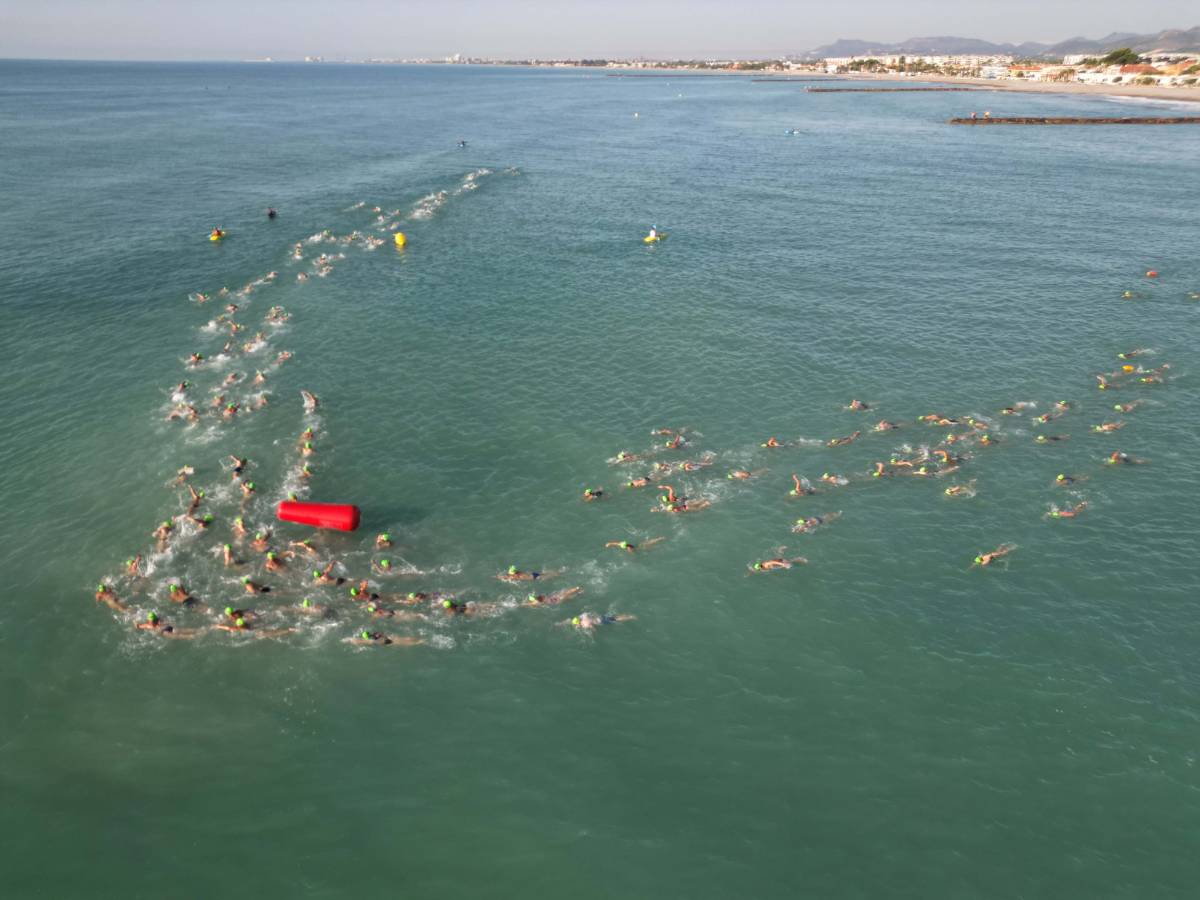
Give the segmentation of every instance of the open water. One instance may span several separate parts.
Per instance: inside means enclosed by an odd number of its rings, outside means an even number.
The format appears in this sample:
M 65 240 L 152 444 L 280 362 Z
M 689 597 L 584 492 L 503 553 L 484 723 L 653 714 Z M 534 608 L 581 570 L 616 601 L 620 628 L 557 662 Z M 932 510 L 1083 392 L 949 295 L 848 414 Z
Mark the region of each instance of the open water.
M 418 67 L 0 63 L 0 411 L 0 894 L 6 897 L 372 897 L 777 898 L 1194 897 L 1198 878 L 1200 626 L 1198 378 L 1200 132 L 1187 128 L 953 128 L 942 123 L 957 113 L 1137 115 L 1144 103 L 1030 94 L 805 94 L 803 85 L 724 77 L 608 78 L 597 72 Z M 362 506 L 360 532 L 315 535 L 316 556 L 419 619 L 371 619 L 343 586 L 313 585 L 306 559 L 273 574 L 244 539 L 232 545 L 243 566 L 226 569 L 219 554 L 239 513 L 279 551 L 308 532 L 271 521 L 274 504 L 289 494 Z M 957 433 L 958 472 L 869 477 L 875 461 L 911 461 Z M 584 589 L 558 607 L 523 603 L 528 588 L 495 579 L 508 567 L 565 571 L 536 590 Z M 661 480 L 706 510 L 652 513 L 661 489 L 622 486 L 662 461 L 676 468 Z M 184 464 L 214 520 L 206 532 L 183 518 L 187 493 L 169 483 Z M 259 614 L 248 634 L 209 630 L 227 604 Z M 248 455 L 256 494 L 243 504 L 224 455 Z M 399 602 L 408 591 L 452 594 L 471 614 Z M 364 648 L 344 642 L 366 627 L 423 644 Z M 195 639 L 174 641 L 132 627 L 152 611 Z M 561 623 L 585 612 L 637 617 L 587 632 Z M 200 422 L 166 421 L 183 378 Z M 298 436 L 313 425 L 312 478 L 298 479 Z M 1132 349 L 1154 383 L 1138 372 L 1096 389 Z M 786 572 L 753 572 L 752 563 L 778 555 L 809 560 Z M 209 608 L 185 610 L 166 595 L 180 581 Z M 124 615 L 92 601 L 101 580 L 129 607 Z M 790 532 L 797 517 L 842 513 L 807 535 Z M 243 406 L 231 422 L 209 411 L 215 392 Z M 915 421 L 928 413 L 983 422 L 941 428 Z M 685 447 L 667 450 L 657 428 L 687 428 Z M 985 569 L 971 559 L 1006 543 L 1017 549 Z M 150 532 L 168 517 L 176 526 L 160 554 Z M 244 330 L 230 339 L 222 308 L 233 301 Z M 330 608 L 328 619 L 296 610 L 303 597 Z M 666 539 L 636 554 L 603 545 Z M 819 493 L 789 498 L 794 472 Z M 670 235 L 654 247 L 640 241 L 652 223 Z M 1104 465 L 1115 450 L 1148 464 Z M 273 588 L 247 597 L 242 574 Z M 1076 519 L 1044 518 L 1085 501 Z M 306 416 L 301 388 L 321 398 Z

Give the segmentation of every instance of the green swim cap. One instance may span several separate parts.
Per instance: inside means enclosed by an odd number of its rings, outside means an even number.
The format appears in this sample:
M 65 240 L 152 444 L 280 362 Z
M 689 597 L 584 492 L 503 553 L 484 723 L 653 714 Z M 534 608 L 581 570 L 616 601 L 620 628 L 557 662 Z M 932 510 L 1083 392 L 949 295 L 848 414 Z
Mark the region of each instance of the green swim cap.
M 233 607 L 227 606 L 224 611 L 225 615 L 232 616 L 234 611 Z
M 312 445 L 311 441 L 306 441 L 304 444 L 304 448 L 307 449 L 311 449 Z
M 452 601 L 448 600 L 442 600 L 442 606 L 447 609 L 452 607 Z
M 829 473 L 826 472 L 822 474 L 822 478 L 826 478 L 830 477 Z
M 518 569 L 514 566 L 510 565 L 508 569 L 508 575 L 514 575 L 518 573 Z
M 373 603 L 369 603 L 367 607 L 368 611 L 375 612 L 377 608 L 376 604 L 372 602 Z
M 380 560 L 380 566 L 383 568 L 390 568 L 390 560 L 386 559 Z
M 755 562 L 753 566 L 754 570 L 761 570 L 763 567 L 761 562 Z
M 358 596 L 359 590 L 357 587 L 351 587 L 349 591 L 351 596 Z
M 1122 410 L 1120 404 L 1113 405 L 1113 409 L 1118 411 Z
M 365 630 L 361 632 L 361 638 L 364 640 L 370 640 L 371 636 L 369 632 Z
M 172 592 L 176 592 L 180 590 L 180 585 L 173 583 L 169 585 L 169 590 Z
M 974 559 L 975 564 L 976 563 L 982 563 L 983 559 L 983 557 L 977 555 Z
M 202 521 L 207 524 L 213 522 L 214 518 L 212 514 L 207 514 L 203 517 Z
M 627 541 L 622 541 L 619 546 L 623 549 L 627 549 L 630 547 L 630 543 Z
M 108 586 L 103 583 L 99 583 L 97 587 L 97 591 L 102 592 L 108 590 Z
M 313 570 L 312 574 L 313 574 L 314 579 L 319 579 L 321 576 L 321 572 L 318 570 Z
M 539 598 L 537 594 L 531 593 L 527 595 L 527 602 L 531 603 L 535 603 L 539 602 Z
M 154 624 L 158 619 L 157 615 L 153 612 L 149 612 L 147 616 L 147 621 Z
M 573 617 L 571 621 L 573 625 L 577 625 L 576 626 L 580 625 L 581 621 L 580 617 L 576 616 L 577 617 Z
M 243 576 L 241 580 L 242 584 L 248 584 L 250 581 L 250 577 L 248 576 Z
M 390 533 L 385 533 L 379 534 L 379 539 L 386 541 L 390 540 Z
M 246 620 L 239 617 L 235 622 L 236 627 L 240 628 L 244 628 L 246 625 Z
M 169 528 L 173 527 L 171 520 L 165 520 L 161 523 L 163 528 Z
M 626 484 L 627 487 L 634 487 L 634 482 L 629 480 Z
M 255 484 L 254 482 L 250 482 L 245 486 L 251 491 L 255 490 Z
M 307 598 L 305 598 L 302 602 L 302 607 L 307 608 L 311 606 L 311 601 Z
M 231 549 L 231 544 L 227 543 L 226 542 L 223 546 L 223 550 L 230 551 Z
M 1060 473 L 1056 477 L 1056 481 L 1065 481 L 1066 477 L 1065 474 Z
M 267 559 L 272 561 L 275 560 L 276 556 L 275 552 L 272 551 L 267 553 Z
M 298 495 L 296 493 L 292 492 L 288 494 L 288 499 L 292 501 L 294 501 L 298 499 Z
M 413 600 L 417 599 L 417 594 L 414 592 L 409 592 L 407 595 L 407 599 L 412 600 Z
M 244 524 L 244 520 L 242 516 L 237 516 L 234 521 L 236 525 L 242 526 Z
M 266 535 L 262 532 L 256 532 L 253 538 L 257 541 L 264 540 Z

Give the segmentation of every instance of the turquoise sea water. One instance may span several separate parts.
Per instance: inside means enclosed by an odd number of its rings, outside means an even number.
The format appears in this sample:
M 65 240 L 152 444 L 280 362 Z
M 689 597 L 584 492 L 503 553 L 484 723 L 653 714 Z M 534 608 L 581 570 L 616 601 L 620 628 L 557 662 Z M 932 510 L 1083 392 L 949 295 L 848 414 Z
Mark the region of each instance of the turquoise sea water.
M 1200 153 L 1190 128 L 950 128 L 942 121 L 975 108 L 996 114 L 1137 114 L 1146 104 L 1051 95 L 829 94 L 735 78 L 606 78 L 600 73 L 428 67 L 0 63 L 0 311 L 0 463 L 0 789 L 0 893 L 8 897 L 342 897 L 1192 897 L 1200 781 L 1197 461 Z M 460 618 L 423 603 L 419 621 L 373 623 L 343 589 L 310 586 L 301 561 L 274 575 L 243 541 L 236 571 L 218 558 L 238 510 L 279 549 L 307 532 L 271 520 L 287 491 L 363 507 L 359 533 L 317 535 L 318 558 L 387 594 L 444 591 L 481 606 Z M 994 447 L 962 442 L 962 470 L 942 477 L 869 477 L 872 463 L 969 431 L 916 423 L 933 413 L 990 420 Z M 173 642 L 131 628 L 151 610 L 183 629 L 216 621 L 166 599 L 177 579 L 212 608 L 252 605 L 265 628 L 297 628 L 274 641 L 216 631 Z M 268 369 L 269 406 L 222 424 L 206 407 L 223 375 Z M 623 489 L 627 479 L 684 458 L 712 464 L 665 480 L 711 508 L 681 516 L 649 511 L 659 491 Z M 207 534 L 182 521 L 168 553 L 154 554 L 150 531 L 187 507 L 172 475 L 187 463 L 215 521 Z M 565 572 L 538 590 L 585 589 L 557 609 L 522 607 L 526 589 L 495 580 L 508 565 Z M 1169 362 L 1167 383 L 1097 391 L 1095 378 L 1140 346 L 1147 370 Z M 425 641 L 416 647 L 357 648 L 342 641 L 367 626 Z M 221 457 L 246 454 L 258 493 L 243 509 Z M 166 422 L 172 385 L 187 377 L 201 423 Z M 246 329 L 227 358 L 212 321 L 233 298 Z M 584 612 L 637 616 L 589 635 L 556 623 Z M 298 435 L 315 425 L 311 481 L 296 480 Z M 810 561 L 788 572 L 751 574 L 749 564 L 781 553 Z M 102 579 L 131 607 L 122 617 L 91 601 Z M 1007 542 L 1018 549 L 988 569 L 970 568 L 972 557 Z M 843 514 L 809 535 L 789 531 L 798 515 Z M 658 427 L 689 427 L 684 450 L 664 450 Z M 327 620 L 290 609 L 305 595 L 332 608 Z M 659 546 L 631 555 L 602 545 L 662 537 Z M 247 598 L 236 581 L 245 572 L 274 590 Z M 1075 520 L 1044 520 L 1046 511 L 1085 500 Z M 825 489 L 791 500 L 792 472 Z M 1071 410 L 1045 426 L 1031 421 L 1062 399 Z M 123 575 L 124 559 L 146 553 L 145 577 Z M 639 241 L 652 222 L 671 236 L 655 247 Z M 634 466 L 609 463 L 619 450 L 653 457 Z M 264 390 L 239 383 L 226 393 L 244 403 Z M 1150 464 L 1103 466 L 1116 449 Z M 381 558 L 415 575 L 370 575 Z M 316 417 L 303 413 L 301 388 L 321 397 Z M 263 324 L 273 304 L 292 314 L 285 326 Z M 946 498 L 944 487 L 973 482 L 974 497 Z M 374 553 L 371 538 L 386 529 L 398 546 Z M 314 273 L 320 253 L 340 255 L 325 278 Z M 1017 400 L 1038 404 L 1018 417 L 998 415 Z M 404 253 L 389 244 L 396 224 L 410 237 Z M 1092 424 L 1120 420 L 1117 434 L 1090 434 Z M 817 483 L 824 471 L 849 478 L 842 488 Z M 1059 471 L 1087 479 L 1056 489 Z M 762 450 L 771 435 L 797 446 Z

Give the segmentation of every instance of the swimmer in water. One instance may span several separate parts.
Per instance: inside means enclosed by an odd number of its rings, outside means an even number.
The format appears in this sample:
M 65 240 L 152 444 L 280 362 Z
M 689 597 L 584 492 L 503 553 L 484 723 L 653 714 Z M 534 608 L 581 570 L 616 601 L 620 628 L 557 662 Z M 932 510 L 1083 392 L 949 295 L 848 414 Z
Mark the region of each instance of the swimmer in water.
M 269 531 L 260 531 L 255 533 L 251 542 L 251 547 L 258 552 L 265 552 L 269 549 L 269 545 L 271 534 Z
M 295 552 L 302 553 L 312 556 L 317 555 L 318 551 L 313 545 L 311 539 L 305 539 L 298 541 L 290 541 L 288 547 L 295 548 Z
M 273 208 L 269 207 L 266 212 L 267 217 L 270 219 L 275 219 L 277 216 L 277 211 Z
M 1136 400 L 1131 402 L 1122 404 L 1114 404 L 1113 409 L 1116 411 L 1123 413 L 1128 413 L 1133 411 L 1145 402 L 1140 400 Z
M 313 455 L 316 451 L 311 441 L 305 441 L 302 446 L 300 452 L 302 456 L 307 457 Z
M 700 460 L 686 460 L 679 463 L 677 467 L 680 471 L 687 472 L 697 471 L 701 469 L 712 465 L 714 460 L 710 457 L 706 457 Z
M 1136 465 L 1145 464 L 1146 460 L 1136 458 L 1120 451 L 1116 451 L 1106 458 L 1105 465 Z
M 359 646 L 413 646 L 420 645 L 425 642 L 418 638 L 405 636 L 389 635 L 382 632 L 363 630 L 353 637 L 345 638 L 344 642 Z
M 141 577 L 141 566 L 143 558 L 141 554 L 138 554 L 133 557 L 126 560 L 125 565 L 126 574 L 133 577 Z
M 604 494 L 603 488 L 590 488 L 583 491 L 582 498 L 584 502 L 592 502 L 601 499 Z
M 1104 375 L 1096 375 L 1098 389 L 1103 390 L 1113 389 L 1117 387 L 1117 385 L 1113 383 Z
M 527 581 L 534 581 L 546 578 L 554 577 L 565 572 L 565 569 L 541 572 L 535 571 L 524 571 L 520 570 L 515 566 L 510 566 L 506 572 L 496 575 L 497 579 L 505 582 L 512 583 Z
M 199 414 L 195 407 L 189 404 L 184 404 L 180 403 L 164 418 L 168 421 L 182 419 L 188 422 L 196 422 L 199 418 Z
M 589 612 L 585 612 L 556 624 L 560 626 L 568 625 L 582 632 L 592 634 L 598 626 L 607 625 L 636 620 L 636 616 L 628 614 L 611 614 L 597 615 Z
M 816 490 L 812 486 L 808 479 L 802 478 L 793 473 L 792 478 L 794 485 L 793 489 L 789 492 L 789 496 L 794 497 L 810 496 L 816 494 Z
M 95 592 L 95 598 L 96 602 L 104 604 L 114 611 L 119 612 L 126 612 L 128 608 L 125 604 L 121 602 L 111 587 L 104 583 L 99 583 Z
M 194 352 L 188 356 L 187 364 L 191 367 L 195 368 L 203 364 L 205 360 L 204 354 Z
M 278 355 L 275 360 L 275 364 L 280 364 L 292 358 L 292 353 L 289 351 L 281 351 Z
M 802 534 L 809 533 L 820 527 L 840 518 L 842 512 L 835 512 L 826 514 L 822 516 L 814 516 L 798 519 L 792 528 L 793 533 Z
M 297 604 L 293 608 L 298 612 L 308 615 L 327 616 L 331 611 L 329 607 L 315 603 L 310 598 L 304 598 Z
M 313 570 L 312 574 L 314 583 L 323 584 L 333 584 L 340 585 L 344 584 L 345 579 L 340 577 L 336 577 L 331 574 L 337 562 L 331 560 L 323 570 Z
M 202 503 L 205 496 L 205 491 L 198 491 L 189 484 L 186 485 L 190 495 L 191 500 L 186 513 L 190 514 L 196 511 Z
M 172 520 L 164 520 L 156 530 L 152 533 L 152 537 L 156 538 L 158 551 L 161 552 L 166 549 L 170 538 L 174 530 L 174 524 Z
M 785 445 L 772 436 L 766 441 L 760 444 L 760 447 L 773 449 L 776 448 L 783 448 Z
M 355 601 L 372 600 L 370 601 L 381 599 L 378 593 L 371 591 L 369 583 L 365 578 L 355 586 L 350 587 L 349 594 L 351 600 Z
M 1069 435 L 1038 435 L 1035 440 L 1036 443 L 1042 444 L 1069 440 Z
M 673 504 L 663 507 L 651 509 L 654 511 L 663 511 L 674 514 L 680 514 L 701 511 L 707 509 L 712 505 L 711 501 L 704 499 L 705 500 L 692 501 L 685 498 Z
M 1051 505 L 1050 510 L 1042 517 L 1052 519 L 1073 518 L 1079 515 L 1088 505 L 1087 501 L 1083 501 L 1074 506 L 1061 509 L 1055 505 Z
M 1016 549 L 1016 544 L 1003 544 L 995 550 L 987 553 L 982 553 L 976 556 L 973 561 L 972 566 L 986 567 L 992 564 L 995 560 L 1003 558 Z
M 379 574 L 389 575 L 393 573 L 392 563 L 391 563 L 390 559 L 384 558 L 377 562 L 372 562 L 372 570 Z
M 256 583 L 248 576 L 241 577 L 241 583 L 245 592 L 249 594 L 268 593 L 272 590 L 270 587 Z
M 393 542 L 389 533 L 385 532 L 377 535 L 374 544 L 377 549 L 385 549 L 393 546 Z
M 808 560 L 802 557 L 797 557 L 789 559 L 777 557 L 754 562 L 748 567 L 751 572 L 761 572 L 785 570 L 791 569 L 796 565 L 802 565 L 807 564 Z
M 643 488 L 648 486 L 651 484 L 651 480 L 649 476 L 643 476 L 638 478 L 632 479 L 626 482 L 625 487 L 630 488 Z
M 234 557 L 231 544 L 225 543 L 222 547 L 222 554 L 223 562 L 226 567 L 234 567 L 242 564 L 241 560 Z
M 641 456 L 624 451 L 620 451 L 616 455 L 610 462 L 612 463 L 619 464 L 636 461 L 642 458 Z
M 264 564 L 267 571 L 274 572 L 281 571 L 286 568 L 286 564 L 283 559 L 289 554 L 280 554 L 270 550 L 266 555 L 265 563 Z
M 874 467 L 871 476 L 877 478 L 884 477 L 893 474 L 881 461 L 876 461 L 873 465 Z
M 976 480 L 972 480 L 964 485 L 954 485 L 946 488 L 943 493 L 947 496 L 953 498 L 968 497 L 974 497 L 976 494 Z
M 241 377 L 240 373 L 232 372 L 223 380 L 223 386 L 231 386 L 237 382 Z
M 868 404 L 856 399 L 852 399 L 850 403 L 842 409 L 850 411 L 866 411 L 871 408 Z
M 560 590 L 551 594 L 541 595 L 534 593 L 527 594 L 525 601 L 525 605 L 558 605 L 583 593 L 583 588 L 578 586 Z
M 900 425 L 884 420 L 882 420 L 873 427 L 873 432 L 883 432 L 900 429 Z
M 319 399 L 313 394 L 306 390 L 301 390 L 300 392 L 302 396 L 304 409 L 307 412 L 312 412 L 316 410 L 319 404 Z
M 1092 431 L 1098 433 L 1112 433 L 1124 427 L 1125 423 L 1118 421 L 1116 422 L 1107 422 L 1096 425 L 1092 427 Z
M 664 541 L 666 538 L 661 536 L 644 541 L 640 544 L 635 544 L 628 541 L 609 541 L 604 545 L 606 549 L 611 548 L 620 549 L 631 553 L 647 549 L 653 546 Z
M 824 483 L 834 486 L 844 486 L 848 484 L 849 480 L 843 476 L 832 473 L 823 473 L 819 480 Z
M 190 605 L 198 603 L 197 599 L 179 583 L 171 583 L 168 587 L 169 599 L 176 604 L 186 605 Z
M 1147 348 L 1136 348 L 1135 349 L 1117 354 L 1117 358 L 1123 360 L 1127 360 L 1135 358 L 1150 352 Z
M 768 471 L 767 469 L 761 469 L 752 471 L 736 469 L 730 471 L 726 476 L 728 480 L 748 480 L 760 476 Z
M 260 370 L 256 370 L 253 382 L 254 385 L 263 385 L 267 380 L 267 375 Z
M 177 629 L 159 618 L 155 612 L 149 612 L 145 622 L 135 623 L 135 630 L 151 632 L 166 638 L 191 639 L 199 633 L 194 629 Z
M 840 438 L 833 438 L 827 441 L 825 446 L 844 446 L 847 444 L 853 444 L 860 437 L 862 437 L 863 432 L 857 431 L 850 435 L 850 437 Z
M 243 503 L 250 498 L 251 498 L 256 491 L 256 487 L 254 482 L 243 482 L 240 487 L 243 495 Z
M 399 611 L 388 609 L 372 601 L 367 604 L 366 610 L 372 618 L 388 618 L 400 621 L 422 621 L 427 618 L 423 614 L 407 611 Z
M 231 530 L 236 538 L 242 538 L 247 532 L 243 516 L 237 516 L 232 523 Z
M 681 434 L 677 434 L 668 441 L 664 443 L 664 449 L 679 449 L 684 443 L 683 439 Z

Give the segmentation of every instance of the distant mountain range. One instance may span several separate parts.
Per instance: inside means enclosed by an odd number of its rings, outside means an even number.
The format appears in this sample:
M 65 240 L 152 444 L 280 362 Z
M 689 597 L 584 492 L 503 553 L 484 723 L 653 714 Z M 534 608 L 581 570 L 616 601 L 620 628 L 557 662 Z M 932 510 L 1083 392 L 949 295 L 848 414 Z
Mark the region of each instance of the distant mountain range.
M 1200 25 L 1186 30 L 1171 29 L 1152 34 L 1113 33 L 1097 40 L 1077 37 L 1054 44 L 1027 42 L 1019 44 L 1004 43 L 998 44 L 979 39 L 945 36 L 912 38 L 898 43 L 883 43 L 852 39 L 842 39 L 809 51 L 805 56 L 815 58 L 861 56 L 875 54 L 951 55 L 1006 55 L 1035 58 L 1056 58 L 1071 54 L 1101 55 L 1118 48 L 1129 47 L 1136 51 L 1164 50 L 1185 52 L 1200 51 Z

